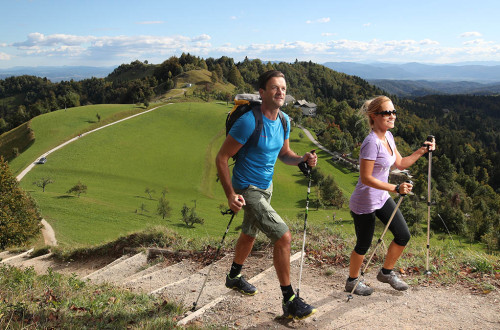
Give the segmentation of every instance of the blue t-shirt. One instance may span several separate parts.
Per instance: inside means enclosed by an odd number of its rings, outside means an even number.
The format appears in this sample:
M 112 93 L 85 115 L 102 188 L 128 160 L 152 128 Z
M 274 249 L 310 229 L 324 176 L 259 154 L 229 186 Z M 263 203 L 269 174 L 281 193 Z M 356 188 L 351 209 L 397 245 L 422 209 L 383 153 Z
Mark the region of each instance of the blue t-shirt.
M 267 189 L 271 184 L 276 161 L 285 139 L 289 139 L 290 125 L 289 115 L 283 114 L 287 122 L 287 127 L 286 138 L 284 133 L 284 129 L 279 116 L 274 121 L 269 119 L 263 115 L 263 126 L 260 138 L 256 146 L 245 145 L 255 129 L 255 119 L 252 111 L 248 111 L 237 120 L 232 127 L 229 133 L 234 139 L 244 145 L 238 153 L 235 165 L 233 171 L 232 182 L 234 189 L 244 189 L 251 185 L 255 186 L 261 189 Z

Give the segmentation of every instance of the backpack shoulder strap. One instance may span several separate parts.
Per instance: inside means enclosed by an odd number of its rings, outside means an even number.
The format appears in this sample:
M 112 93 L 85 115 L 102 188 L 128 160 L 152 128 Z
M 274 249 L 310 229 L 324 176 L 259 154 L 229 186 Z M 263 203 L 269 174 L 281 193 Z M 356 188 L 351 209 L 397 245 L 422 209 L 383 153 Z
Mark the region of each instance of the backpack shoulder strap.
M 278 112 L 278 117 L 280 118 L 284 131 L 284 140 L 286 140 L 286 135 L 288 127 L 288 123 L 284 115 L 280 109 Z
M 257 145 L 263 128 L 263 121 L 261 109 L 260 104 L 256 104 L 252 107 L 252 111 L 255 119 L 255 128 L 247 143 L 251 143 L 251 145 Z

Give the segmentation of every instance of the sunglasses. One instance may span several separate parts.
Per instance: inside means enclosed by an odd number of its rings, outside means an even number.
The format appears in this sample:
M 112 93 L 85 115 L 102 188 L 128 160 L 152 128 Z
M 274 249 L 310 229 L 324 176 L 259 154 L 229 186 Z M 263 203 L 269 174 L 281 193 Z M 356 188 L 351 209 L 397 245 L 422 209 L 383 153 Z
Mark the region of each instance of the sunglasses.
M 377 115 L 388 116 L 390 116 L 392 114 L 396 115 L 397 111 L 395 110 L 391 110 L 393 111 L 383 111 L 374 113 Z

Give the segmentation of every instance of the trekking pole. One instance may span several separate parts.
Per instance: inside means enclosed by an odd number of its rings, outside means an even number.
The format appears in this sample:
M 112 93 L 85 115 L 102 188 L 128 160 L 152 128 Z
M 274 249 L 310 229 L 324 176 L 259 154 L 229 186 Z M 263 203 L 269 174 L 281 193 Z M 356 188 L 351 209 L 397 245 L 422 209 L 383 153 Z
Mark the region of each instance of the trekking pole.
M 194 301 L 193 306 L 191 310 L 193 312 L 196 310 L 197 304 L 205 286 L 213 266 L 218 256 L 220 250 L 227 234 L 234 217 L 235 217 L 236 213 L 229 209 L 229 210 L 225 211 L 221 211 L 222 215 L 231 214 L 231 218 L 228 224 L 224 234 L 215 254 L 214 259 L 210 266 L 199 293 L 197 298 L 195 302 Z
M 303 237 L 303 241 L 301 253 L 301 259 L 300 266 L 299 279 L 297 293 L 297 297 L 299 297 L 300 293 L 300 289 L 301 281 L 303 266 L 304 252 L 305 248 L 306 234 L 307 223 L 308 211 L 309 199 L 311 183 L 311 172 L 310 168 L 307 163 L 308 162 L 302 162 L 297 165 L 302 172 L 308 179 L 308 185 L 306 203 L 306 208 L 304 224 Z M 310 152 L 313 154 L 315 153 L 315 149 Z
M 427 215 L 427 240 L 426 263 L 426 270 L 424 274 L 426 275 L 430 275 L 431 273 L 429 269 L 429 264 L 430 242 L 430 219 L 431 197 L 431 173 L 432 153 L 432 149 L 431 151 L 428 145 L 428 197 L 427 206 L 428 210 Z M 434 137 L 433 135 L 428 135 L 427 140 L 427 141 L 431 141 L 435 138 Z
M 348 295 L 347 302 L 349 302 L 352 298 L 353 300 L 353 294 L 358 285 L 360 281 L 360 277 L 363 276 L 371 261 L 377 249 L 389 227 L 401 203 L 406 195 L 407 194 L 400 194 L 400 197 L 396 206 L 388 222 L 387 223 L 381 236 L 378 240 L 375 246 L 371 255 L 365 265 L 365 266 L 358 277 L 354 286 L 352 290 Z M 412 180 L 408 180 L 407 183 L 409 183 L 413 184 Z

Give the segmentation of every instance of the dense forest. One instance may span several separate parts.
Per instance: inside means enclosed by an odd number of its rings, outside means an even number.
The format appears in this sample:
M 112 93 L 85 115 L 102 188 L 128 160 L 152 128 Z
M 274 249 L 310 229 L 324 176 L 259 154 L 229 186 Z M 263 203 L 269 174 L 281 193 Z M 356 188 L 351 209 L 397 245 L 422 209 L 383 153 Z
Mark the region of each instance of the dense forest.
M 296 99 L 304 99 L 317 104 L 317 116 L 307 118 L 297 109 L 290 106 L 285 110 L 296 123 L 300 123 L 316 133 L 318 140 L 327 148 L 357 158 L 359 147 L 370 128 L 357 110 L 364 100 L 376 95 L 385 94 L 382 90 L 355 76 L 350 76 L 311 62 L 273 63 L 246 59 L 237 63 L 227 57 L 205 59 L 183 53 L 179 58 L 174 56 L 157 65 L 137 61 L 119 66 L 108 77 L 56 83 L 43 78 L 28 76 L 11 77 L 0 81 L 0 134 L 20 125 L 37 115 L 62 108 L 89 104 L 112 103 L 148 103 L 174 87 L 179 76 L 183 73 L 191 70 L 204 69 L 211 72 L 211 83 L 230 83 L 235 86 L 235 93 L 253 92 L 259 75 L 269 69 L 278 69 L 286 75 L 289 93 Z M 432 209 L 432 224 L 435 230 L 448 230 L 465 236 L 472 241 L 483 241 L 490 250 L 500 249 L 500 123 L 500 96 L 435 95 L 412 99 L 399 98 L 389 95 L 398 109 L 398 121 L 393 131 L 401 155 L 407 155 L 420 146 L 429 134 L 435 135 L 438 145 L 432 159 L 432 198 L 436 205 Z M 421 221 L 426 218 L 427 172 L 428 161 L 422 157 L 411 169 L 414 176 L 416 196 L 413 203 L 405 203 L 407 219 L 414 234 L 422 230 Z M 209 98 L 227 100 L 227 95 L 205 84 L 203 91 Z

